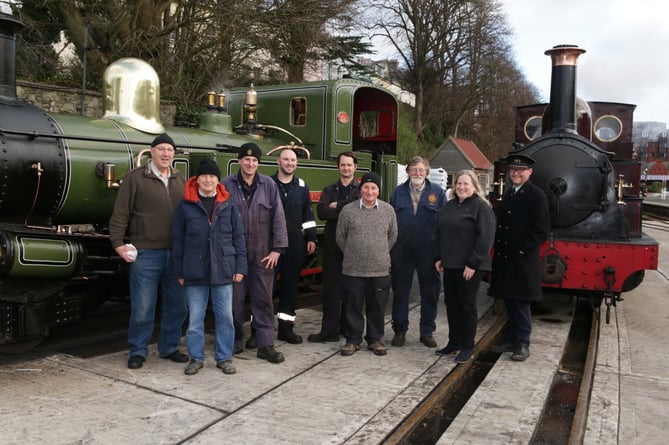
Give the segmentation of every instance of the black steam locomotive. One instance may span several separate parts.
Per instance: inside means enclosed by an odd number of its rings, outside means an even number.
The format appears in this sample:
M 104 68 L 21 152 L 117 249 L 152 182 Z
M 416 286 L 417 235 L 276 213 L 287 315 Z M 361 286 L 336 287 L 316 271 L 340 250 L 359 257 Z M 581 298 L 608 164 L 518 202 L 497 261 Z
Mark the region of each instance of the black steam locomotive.
M 515 153 L 522 153 L 536 160 L 531 181 L 546 192 L 549 202 L 552 224 L 550 238 L 542 247 L 543 272 L 542 279 L 544 287 L 560 289 L 572 295 L 588 297 L 598 306 L 603 298 L 607 305 L 607 322 L 610 306 L 620 299 L 621 293 L 632 290 L 642 282 L 646 270 L 657 270 L 658 242 L 642 233 L 642 199 L 640 195 L 640 164 L 633 159 L 632 129 L 634 105 L 602 102 L 585 102 L 575 96 L 577 58 L 586 51 L 575 46 L 559 45 L 545 52 L 552 58 L 552 73 L 550 103 L 525 106 L 517 108 Z M 491 202 L 500 200 L 506 186 L 507 165 L 501 160 L 495 163 L 495 187 L 491 195 Z

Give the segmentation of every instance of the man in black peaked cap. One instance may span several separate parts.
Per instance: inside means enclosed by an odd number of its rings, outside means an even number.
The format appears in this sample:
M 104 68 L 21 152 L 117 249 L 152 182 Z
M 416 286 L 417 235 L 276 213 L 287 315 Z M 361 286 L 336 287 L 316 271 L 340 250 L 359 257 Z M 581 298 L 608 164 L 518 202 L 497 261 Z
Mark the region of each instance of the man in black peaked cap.
M 492 297 L 504 299 L 508 314 L 508 324 L 504 342 L 492 348 L 497 352 L 512 352 L 511 360 L 522 361 L 528 359 L 532 324 L 531 303 L 542 300 L 541 279 L 541 267 L 539 257 L 541 244 L 547 239 L 551 225 L 550 213 L 547 198 L 544 192 L 530 182 L 535 160 L 528 156 L 520 154 L 510 154 L 506 159 L 511 186 L 505 193 L 498 209 L 491 282 L 489 292 Z

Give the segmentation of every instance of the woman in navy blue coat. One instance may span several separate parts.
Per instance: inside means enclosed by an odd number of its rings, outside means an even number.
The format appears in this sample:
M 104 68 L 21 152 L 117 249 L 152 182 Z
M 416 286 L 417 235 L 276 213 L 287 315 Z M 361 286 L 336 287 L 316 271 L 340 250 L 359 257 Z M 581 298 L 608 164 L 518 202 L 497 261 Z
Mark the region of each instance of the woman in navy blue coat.
M 210 295 L 215 317 L 215 359 L 218 367 L 228 374 L 236 372 L 232 360 L 235 331 L 232 310 L 232 283 L 241 281 L 247 272 L 246 244 L 243 224 L 237 207 L 231 202 L 229 193 L 220 182 L 220 170 L 212 159 L 203 159 L 200 164 L 196 175 L 188 180 L 185 187 L 184 198 L 175 212 L 173 224 L 173 240 L 172 255 L 179 283 L 186 288 L 189 313 L 189 324 L 186 336 L 186 342 L 191 360 L 184 372 L 191 376 L 204 366 L 204 321 Z

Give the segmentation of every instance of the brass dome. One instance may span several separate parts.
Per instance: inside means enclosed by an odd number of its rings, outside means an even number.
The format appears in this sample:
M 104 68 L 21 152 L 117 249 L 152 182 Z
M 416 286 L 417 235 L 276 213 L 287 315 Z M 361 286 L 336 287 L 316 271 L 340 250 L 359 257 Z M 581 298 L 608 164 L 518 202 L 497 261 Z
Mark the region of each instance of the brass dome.
M 103 77 L 104 97 L 104 117 L 121 122 L 140 131 L 155 134 L 165 132 L 164 128 L 160 121 L 160 83 L 157 73 L 148 63 L 136 58 L 123 58 L 114 62 L 106 69 Z

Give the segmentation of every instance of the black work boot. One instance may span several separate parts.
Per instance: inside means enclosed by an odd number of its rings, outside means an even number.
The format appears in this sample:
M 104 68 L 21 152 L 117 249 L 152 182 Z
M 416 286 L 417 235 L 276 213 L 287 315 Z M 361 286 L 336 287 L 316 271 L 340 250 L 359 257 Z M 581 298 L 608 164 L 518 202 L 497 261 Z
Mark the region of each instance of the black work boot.
M 394 346 L 399 347 L 404 346 L 406 339 L 406 332 L 401 330 L 394 330 L 395 334 L 392 340 L 391 341 L 391 345 Z
M 299 344 L 303 342 L 302 337 L 293 331 L 294 323 L 290 321 L 283 320 L 279 320 L 278 325 L 278 334 L 277 336 L 278 340 L 285 341 L 291 344 Z

